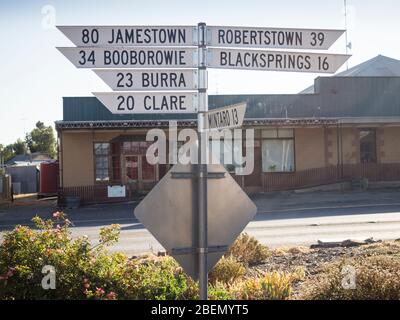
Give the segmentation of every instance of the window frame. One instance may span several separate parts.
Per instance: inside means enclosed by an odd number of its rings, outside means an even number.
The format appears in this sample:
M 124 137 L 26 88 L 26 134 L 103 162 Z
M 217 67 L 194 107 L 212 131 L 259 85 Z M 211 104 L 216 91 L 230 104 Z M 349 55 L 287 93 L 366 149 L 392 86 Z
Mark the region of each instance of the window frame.
M 110 165 L 109 171 L 110 179 L 110 184 L 115 184 L 119 185 L 122 184 L 122 162 L 121 164 L 122 158 L 122 144 L 119 140 L 115 141 L 112 140 L 108 143 L 110 143 L 109 165 Z M 116 160 L 117 165 L 115 168 L 114 165 L 114 160 Z
M 364 163 L 368 163 L 377 164 L 378 162 L 378 145 L 377 132 L 376 128 L 359 128 L 358 132 L 359 146 L 359 163 L 363 164 Z M 362 131 L 366 131 L 373 132 L 374 138 L 374 161 L 362 161 L 361 146 L 361 138 L 360 136 Z
M 111 182 L 110 169 L 111 149 L 110 151 L 111 145 L 112 144 L 108 141 L 96 141 L 94 142 L 93 143 L 93 165 L 94 179 L 94 183 L 97 184 L 110 184 Z M 99 156 L 108 158 L 107 159 L 107 165 L 108 163 L 107 169 L 108 175 L 108 179 L 98 180 L 97 177 L 97 171 L 96 158 Z M 95 149 L 96 144 L 108 144 L 108 154 L 106 155 L 100 155 L 96 154 L 96 147 Z
M 295 128 L 282 128 L 276 127 L 274 128 L 267 128 L 261 129 L 260 136 L 260 145 L 261 153 L 260 151 L 261 162 L 260 160 L 262 174 L 272 174 L 276 173 L 283 174 L 289 174 L 296 173 L 297 170 L 296 165 L 296 145 L 295 132 Z M 263 168 L 263 141 L 265 140 L 292 140 L 293 142 L 293 170 L 291 171 L 264 171 Z M 291 129 L 293 133 L 293 137 L 279 137 L 279 129 Z M 270 130 L 272 129 L 276 130 L 276 137 L 272 138 L 267 137 L 263 137 L 263 130 Z
M 233 174 L 235 173 L 237 168 L 243 168 L 244 164 L 240 165 L 237 165 L 233 163 L 231 164 L 227 164 L 221 163 L 221 164 L 229 173 Z M 221 146 L 223 150 L 225 147 L 225 140 L 226 139 L 222 138 L 219 141 L 220 146 L 220 150 L 219 157 L 222 154 L 225 156 L 224 154 L 225 153 L 221 153 Z M 235 157 L 234 142 L 232 139 L 232 147 L 231 151 L 232 161 L 234 161 Z M 215 142 L 210 138 L 208 142 L 209 142 L 208 146 L 210 154 L 211 154 L 212 150 L 212 143 L 210 146 L 210 143 Z M 243 157 L 244 149 L 244 139 L 241 140 L 242 155 Z

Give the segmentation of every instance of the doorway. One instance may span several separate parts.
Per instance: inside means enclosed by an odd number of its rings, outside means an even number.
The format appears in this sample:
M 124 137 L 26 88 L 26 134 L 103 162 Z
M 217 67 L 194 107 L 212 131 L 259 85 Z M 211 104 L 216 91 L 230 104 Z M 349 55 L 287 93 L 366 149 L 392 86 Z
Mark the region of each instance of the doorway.
M 148 191 L 153 187 L 158 179 L 158 165 L 152 165 L 147 162 L 145 154 L 148 146 L 148 142 L 130 141 L 132 142 L 123 142 L 123 151 L 124 155 L 122 161 L 123 159 L 123 179 L 125 184 L 129 185 L 130 189 L 136 191 L 140 193 Z
M 376 133 L 375 129 L 362 129 L 359 131 L 360 153 L 360 162 L 363 163 L 376 163 L 377 161 L 376 142 Z

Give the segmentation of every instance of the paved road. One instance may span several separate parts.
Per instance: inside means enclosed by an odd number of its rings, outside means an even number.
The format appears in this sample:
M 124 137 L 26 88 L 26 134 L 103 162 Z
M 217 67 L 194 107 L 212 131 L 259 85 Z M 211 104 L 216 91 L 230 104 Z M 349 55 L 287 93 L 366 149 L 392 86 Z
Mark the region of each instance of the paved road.
M 268 215 L 264 214 L 260 215 L 248 225 L 245 231 L 254 236 L 263 243 L 271 247 L 291 246 L 300 245 L 311 245 L 319 240 L 326 241 L 340 241 L 348 239 L 360 240 L 364 240 L 371 237 L 375 239 L 391 240 L 400 238 L 400 205 L 380 205 L 380 206 L 332 208 L 327 208 L 303 210 L 298 211 L 296 210 L 287 211 Z
M 387 240 L 400 238 L 400 206 L 379 206 L 366 209 L 365 207 L 309 210 L 305 212 L 298 211 L 280 212 L 279 217 L 275 214 L 259 214 L 254 221 L 250 222 L 244 231 L 254 236 L 264 244 L 270 247 L 276 247 L 302 245 L 309 245 L 321 240 L 327 241 L 351 239 L 363 240 L 370 237 L 377 239 Z M 137 254 L 142 252 L 163 250 L 161 246 L 141 224 L 132 219 L 116 221 L 121 224 L 121 235 L 120 240 L 113 250 L 126 252 L 128 254 Z M 82 221 L 78 221 L 73 231 L 73 235 L 88 235 L 92 240 L 97 241 L 98 225 L 91 226 Z M 317 217 L 308 217 L 314 213 Z M 109 223 L 114 222 L 116 220 L 109 220 Z M 102 223 L 108 223 L 104 219 Z
M 248 225 L 244 231 L 254 236 L 264 244 L 271 247 L 303 245 L 309 245 L 320 240 L 326 241 L 352 239 L 363 240 L 370 237 L 377 239 L 400 239 L 400 209 L 399 192 L 396 190 L 392 192 L 354 193 L 339 194 L 326 193 L 298 195 L 294 194 L 280 194 L 255 197 L 259 212 L 254 220 Z M 112 248 L 113 251 L 120 251 L 130 254 L 137 254 L 150 251 L 156 252 L 163 249 L 160 245 L 151 235 L 133 216 L 133 210 L 137 203 L 84 207 L 77 210 L 66 210 L 75 225 L 72 229 L 73 236 L 87 235 L 93 242 L 97 242 L 99 227 L 115 223 L 121 224 L 121 235 L 119 243 Z M 53 202 L 42 202 L 37 206 L 18 205 L 8 208 L 0 208 L 0 230 L 12 229 L 15 224 L 28 224 L 33 214 L 39 214 L 44 217 L 50 217 L 55 208 Z

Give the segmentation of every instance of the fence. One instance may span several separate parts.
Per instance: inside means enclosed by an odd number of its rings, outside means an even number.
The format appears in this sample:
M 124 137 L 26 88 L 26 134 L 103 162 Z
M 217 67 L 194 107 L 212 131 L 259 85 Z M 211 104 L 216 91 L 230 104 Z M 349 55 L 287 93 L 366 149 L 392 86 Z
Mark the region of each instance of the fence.
M 12 199 L 12 193 L 11 180 L 11 176 L 9 175 L 0 175 L 0 201 L 11 201 Z
M 79 197 L 81 205 L 82 204 L 107 203 L 126 201 L 132 200 L 139 197 L 136 191 L 128 185 L 126 187 L 126 197 L 108 197 L 107 185 L 92 185 L 90 186 L 66 187 L 59 190 L 58 199 L 60 205 L 65 205 L 67 197 Z
M 275 172 L 262 174 L 262 187 L 264 191 L 279 191 L 310 187 L 339 182 L 350 181 L 357 179 L 366 178 L 370 181 L 400 181 L 400 163 L 377 164 L 369 163 L 363 164 L 350 164 L 317 168 L 294 172 L 282 173 Z M 91 186 L 86 186 L 68 187 L 64 188 L 59 191 L 59 203 L 64 205 L 66 197 L 79 197 L 81 204 L 106 203 L 126 201 L 138 199 L 141 195 L 134 186 L 126 185 L 126 197 L 120 198 L 109 198 L 107 194 L 107 185 L 93 185 Z M 242 176 L 233 176 L 236 181 L 241 187 L 245 187 L 245 181 Z
M 262 180 L 263 191 L 278 191 L 317 186 L 321 185 L 358 179 L 366 178 L 370 181 L 400 181 L 400 163 L 374 164 L 376 163 L 364 163 L 360 164 L 349 164 L 319 168 L 315 168 L 301 171 L 282 173 L 275 172 L 271 173 L 263 173 Z

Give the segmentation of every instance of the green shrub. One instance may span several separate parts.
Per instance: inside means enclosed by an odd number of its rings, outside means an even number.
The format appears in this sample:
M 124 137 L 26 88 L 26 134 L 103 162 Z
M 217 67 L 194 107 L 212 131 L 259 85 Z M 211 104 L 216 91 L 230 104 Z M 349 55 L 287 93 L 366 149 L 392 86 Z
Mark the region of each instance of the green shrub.
M 375 300 L 400 299 L 400 260 L 398 256 L 371 256 L 369 257 L 362 257 L 352 260 L 333 263 L 328 264 L 320 275 L 316 279 L 308 281 L 302 285 L 303 293 L 299 298 L 306 299 L 335 300 L 346 300 L 371 299 Z M 355 288 L 349 288 L 342 285 L 346 284 L 348 272 L 343 268 L 348 266 L 354 267 L 355 273 Z
M 231 290 L 232 294 L 235 299 L 268 300 L 282 300 L 289 299 L 291 295 L 291 286 L 292 278 L 290 274 L 275 272 L 271 272 L 257 278 L 249 278 L 243 281 L 237 283 Z
M 214 283 L 216 284 L 210 285 L 209 284 L 208 292 L 208 296 L 209 300 L 230 300 L 234 299 L 229 287 L 228 288 L 225 284 L 218 282 Z
M 166 257 L 160 260 L 144 262 L 140 264 L 135 272 L 131 275 L 130 280 L 132 284 L 132 291 L 133 295 L 129 298 L 138 299 L 146 299 L 169 300 L 186 298 L 189 299 L 191 298 L 187 291 L 190 289 L 188 285 L 187 277 L 172 257 Z
M 121 254 L 107 255 L 105 248 L 118 238 L 119 228 L 116 224 L 102 229 L 99 244 L 92 246 L 86 236 L 72 241 L 69 229 L 70 222 L 63 213 L 56 212 L 53 216 L 53 220 L 45 221 L 36 216 L 33 221 L 39 230 L 35 231 L 27 227 L 18 226 L 12 231 L 5 234 L 4 239 L 0 246 L 0 298 L 5 299 L 80 299 L 87 298 L 88 278 L 91 276 L 90 285 L 98 294 L 102 292 L 102 298 L 115 298 L 114 283 L 118 281 L 121 271 L 121 266 L 125 264 L 127 258 Z M 43 278 L 42 269 L 46 265 L 54 266 L 56 273 L 56 290 L 43 290 L 41 283 Z
M 258 240 L 251 236 L 243 232 L 235 241 L 231 247 L 230 247 L 224 257 L 234 257 L 237 261 L 242 262 L 246 264 L 251 265 L 262 263 L 269 255 L 269 252 L 267 247 L 261 244 Z
M 44 220 L 38 217 L 33 218 L 37 231 L 27 227 L 19 226 L 4 235 L 4 239 L 0 246 L 0 299 L 198 299 L 198 284 L 188 277 L 173 258 L 148 256 L 129 260 L 124 254 L 118 253 L 110 254 L 107 250 L 108 246 L 118 241 L 119 233 L 119 225 L 114 225 L 100 230 L 100 241 L 96 244 L 92 244 L 87 237 L 72 238 L 69 228 L 71 223 L 63 213 L 56 212 L 51 220 Z M 231 299 L 235 298 L 246 299 L 278 299 L 286 297 L 284 279 L 277 276 L 243 280 L 246 272 L 245 264 L 260 262 L 267 254 L 267 250 L 253 238 L 243 234 L 235 243 L 227 256 L 221 260 L 210 274 L 209 299 Z M 56 290 L 46 290 L 42 289 L 42 268 L 47 265 L 54 266 L 56 274 Z
M 108 254 L 106 247 L 118 241 L 119 228 L 116 224 L 100 230 L 100 239 L 98 244 L 92 245 L 86 236 L 72 240 L 69 228 L 70 222 L 63 213 L 56 212 L 52 220 L 45 221 L 36 216 L 33 220 L 38 230 L 33 230 L 27 227 L 18 226 L 12 231 L 5 234 L 4 239 L 0 246 L 0 299 L 175 299 L 188 294 L 187 278 L 171 257 L 156 261 L 129 260 L 126 256 L 120 253 Z M 41 283 L 43 278 L 42 269 L 46 265 L 54 266 L 56 273 L 56 290 L 43 290 Z
M 209 280 L 213 285 L 217 282 L 221 282 L 226 284 L 234 281 L 240 278 L 246 274 L 246 269 L 241 262 L 236 261 L 233 257 L 227 257 L 229 258 L 222 257 L 220 261 L 216 265 L 209 274 Z

